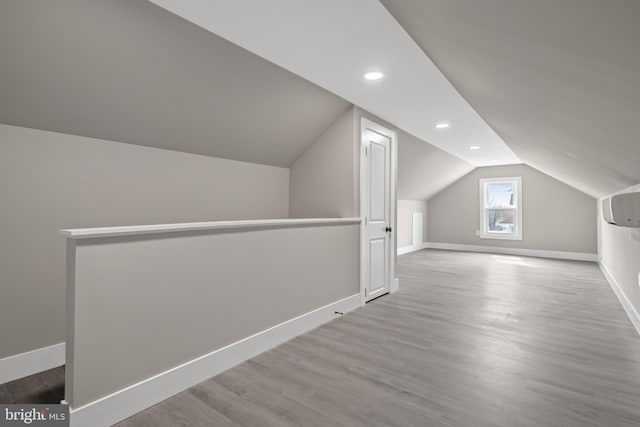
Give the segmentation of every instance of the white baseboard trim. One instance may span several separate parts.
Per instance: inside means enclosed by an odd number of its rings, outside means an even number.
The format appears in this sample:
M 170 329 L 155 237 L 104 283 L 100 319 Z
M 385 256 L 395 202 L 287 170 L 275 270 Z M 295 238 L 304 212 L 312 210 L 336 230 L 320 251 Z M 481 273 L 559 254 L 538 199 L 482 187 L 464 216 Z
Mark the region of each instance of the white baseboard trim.
M 2 384 L 60 366 L 64 365 L 65 361 L 65 343 L 60 343 L 54 345 L 19 354 L 0 359 L 0 384 Z
M 347 313 L 361 306 L 361 294 L 356 294 L 309 312 L 188 362 L 78 408 L 71 408 L 70 421 L 71 427 L 86 427 L 109 426 L 127 418 L 153 405 L 216 375 L 240 363 L 325 323 L 337 317 L 336 312 Z
M 558 251 L 554 251 L 531 249 L 511 248 L 487 246 L 473 245 L 454 244 L 434 242 L 429 242 L 426 247 L 433 249 L 438 249 L 460 251 L 489 253 L 511 255 L 527 256 L 536 257 L 560 259 L 599 262 L 598 254 Z
M 623 290 L 619 284 L 611 274 L 605 265 L 601 262 L 599 262 L 599 266 L 610 286 L 616 295 L 626 313 L 631 321 L 637 332 L 640 336 L 640 316 L 639 314 L 629 300 Z
M 397 254 L 398 256 L 424 249 L 428 247 L 428 243 L 421 243 L 417 245 L 408 246 L 400 248 L 397 249 Z

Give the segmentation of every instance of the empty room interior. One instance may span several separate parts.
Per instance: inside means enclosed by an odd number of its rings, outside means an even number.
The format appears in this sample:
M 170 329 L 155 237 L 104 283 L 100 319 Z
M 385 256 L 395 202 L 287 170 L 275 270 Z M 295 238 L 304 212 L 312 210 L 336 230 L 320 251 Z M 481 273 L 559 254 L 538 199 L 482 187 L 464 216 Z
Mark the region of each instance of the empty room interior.
M 31 411 L 61 411 L 70 426 L 640 426 L 640 14 L 640 2 L 633 0 L 426 0 L 274 1 L 123 0 L 7 0 L 0 3 L 0 422 L 14 422 Z

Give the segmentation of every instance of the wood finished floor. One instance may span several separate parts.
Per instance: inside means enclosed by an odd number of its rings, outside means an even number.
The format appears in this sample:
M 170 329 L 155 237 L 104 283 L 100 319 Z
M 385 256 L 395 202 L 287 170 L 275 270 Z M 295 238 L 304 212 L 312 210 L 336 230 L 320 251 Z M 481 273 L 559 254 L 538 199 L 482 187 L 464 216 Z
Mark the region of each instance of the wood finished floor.
M 400 257 L 398 268 L 401 290 L 259 356 L 119 424 L 119 427 L 136 427 L 165 425 L 226 426 L 640 426 L 640 339 L 596 264 L 507 256 L 427 250 Z
M 57 404 L 64 399 L 64 390 L 65 374 L 64 367 L 58 367 L 56 368 L 0 385 L 0 403 L 7 404 L 49 404 L 53 403 Z
M 195 426 L 640 426 L 640 339 L 595 263 L 588 263 L 485 254 L 426 250 L 399 257 L 400 290 L 244 363 L 119 423 L 117 427 Z

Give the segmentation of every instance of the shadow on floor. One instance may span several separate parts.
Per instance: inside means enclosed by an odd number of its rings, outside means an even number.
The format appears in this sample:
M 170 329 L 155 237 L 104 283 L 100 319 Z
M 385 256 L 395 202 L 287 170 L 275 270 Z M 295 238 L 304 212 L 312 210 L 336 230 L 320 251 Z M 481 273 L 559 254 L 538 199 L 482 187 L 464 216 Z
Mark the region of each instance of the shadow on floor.
M 64 366 L 56 368 L 3 384 L 0 384 L 0 403 L 7 404 L 57 404 L 64 399 L 64 393 L 65 371 Z

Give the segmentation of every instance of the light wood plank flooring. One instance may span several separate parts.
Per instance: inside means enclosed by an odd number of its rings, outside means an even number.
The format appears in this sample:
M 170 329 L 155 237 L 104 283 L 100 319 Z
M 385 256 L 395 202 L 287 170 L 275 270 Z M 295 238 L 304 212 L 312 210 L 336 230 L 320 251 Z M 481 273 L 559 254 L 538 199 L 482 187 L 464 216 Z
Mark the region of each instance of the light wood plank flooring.
M 402 290 L 261 355 L 121 423 L 120 427 L 171 425 L 220 426 L 630 426 L 640 426 L 640 340 L 596 264 L 520 257 L 427 250 L 399 257 L 398 271 Z
M 595 263 L 588 263 L 485 254 L 426 250 L 399 257 L 400 290 L 225 372 L 120 423 L 118 427 L 177 426 L 640 426 L 640 339 Z

